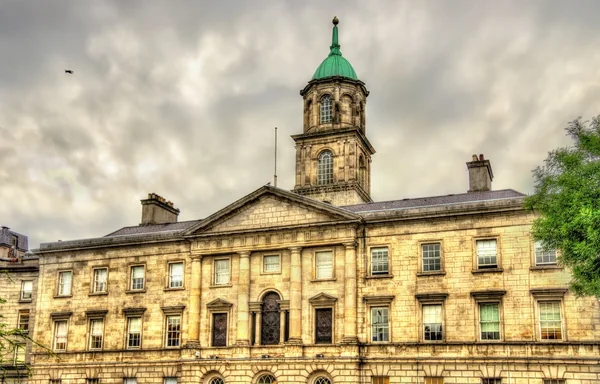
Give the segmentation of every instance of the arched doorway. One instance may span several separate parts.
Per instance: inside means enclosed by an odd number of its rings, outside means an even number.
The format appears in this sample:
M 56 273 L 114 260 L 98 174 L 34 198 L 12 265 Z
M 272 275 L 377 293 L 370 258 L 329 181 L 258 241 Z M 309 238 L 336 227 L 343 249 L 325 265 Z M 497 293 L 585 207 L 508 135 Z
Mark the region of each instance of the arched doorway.
M 280 340 L 280 303 L 279 305 L 280 297 L 276 292 L 270 292 L 265 294 L 262 300 L 261 317 L 261 337 L 260 341 L 262 345 L 272 345 L 279 344 Z

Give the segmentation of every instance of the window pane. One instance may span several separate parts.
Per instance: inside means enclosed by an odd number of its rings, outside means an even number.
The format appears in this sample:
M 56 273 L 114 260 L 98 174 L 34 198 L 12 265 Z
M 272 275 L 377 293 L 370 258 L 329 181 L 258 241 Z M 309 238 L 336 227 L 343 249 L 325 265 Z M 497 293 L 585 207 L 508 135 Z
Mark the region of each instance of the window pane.
M 481 340 L 500 340 L 500 322 L 499 305 L 496 303 L 487 303 L 485 304 L 480 304 L 480 318 Z
M 26 300 L 30 300 L 32 297 L 32 288 L 33 282 L 31 281 L 22 281 L 21 294 L 21 299 Z
M 135 266 L 131 268 L 131 289 L 133 290 L 137 290 L 144 289 L 144 266 Z
M 442 305 L 423 305 L 423 318 L 424 336 L 424 340 L 430 341 L 443 340 L 442 323 Z
M 388 247 L 381 247 L 379 248 L 371 248 L 371 267 L 372 265 L 371 271 L 373 275 L 380 274 L 389 274 L 388 265 Z
M 215 285 L 228 284 L 230 281 L 230 276 L 229 259 L 222 259 L 220 260 L 215 260 Z
M 389 341 L 389 331 L 388 310 L 387 306 L 380 308 L 371 308 L 372 335 L 372 341 Z
M 332 121 L 332 105 L 331 98 L 328 94 L 321 99 L 321 115 L 320 122 L 323 123 L 328 123 Z
M 172 288 L 178 288 L 183 286 L 183 263 L 172 263 L 170 264 L 169 265 L 169 287 Z
M 333 154 L 327 150 L 322 152 L 319 156 L 318 160 L 317 179 L 317 184 L 321 185 L 333 183 Z
M 59 295 L 70 295 L 71 293 L 72 272 L 69 271 L 59 272 Z
M 427 377 L 429 378 L 425 378 L 425 384 L 443 384 L 443 378 L 437 377 Z
M 103 342 L 103 319 L 91 319 L 90 322 L 90 349 L 101 349 Z
M 323 252 L 316 252 L 316 279 L 333 278 L 333 256 L 331 251 L 327 251 Z
M 17 325 L 19 329 L 23 330 L 28 331 L 29 327 L 29 310 L 23 310 L 19 312 L 18 324 Z
M 556 250 L 550 249 L 544 250 L 543 244 L 539 241 L 535 243 L 535 253 L 536 265 L 553 265 L 557 263 L 556 256 Z
M 212 346 L 227 346 L 227 313 L 214 313 L 213 316 L 212 342 Z
M 501 379 L 502 378 L 482 378 L 482 384 L 502 384 Z
M 261 376 L 258 381 L 257 384 L 272 384 L 276 382 L 276 379 L 271 375 L 263 375 L 265 376 Z
M 137 384 L 137 379 L 135 378 L 124 378 L 124 384 Z
M 543 302 L 539 303 L 540 321 L 541 339 L 552 340 L 558 340 L 562 339 L 561 315 L 560 306 L 560 302 L 556 301 L 554 302 Z
M 107 269 L 102 268 L 104 269 L 95 269 L 94 272 L 94 283 L 93 292 L 106 292 L 107 288 Z
M 178 314 L 177 316 L 167 316 L 167 347 L 178 347 L 180 344 L 181 320 L 181 318 Z
M 441 271 L 441 254 L 440 250 L 441 248 L 439 243 L 435 243 L 433 244 L 423 244 L 422 247 L 423 272 L 436 271 Z
M 264 256 L 263 261 L 264 265 L 263 266 L 263 271 L 266 272 L 278 272 L 280 269 L 279 255 L 267 255 L 269 256 Z
M 141 344 L 141 318 L 135 317 L 137 318 L 128 318 L 128 334 L 127 339 L 128 337 L 127 346 L 130 347 L 139 347 Z
M 331 382 L 328 378 L 324 377 L 319 377 L 313 382 L 316 384 L 331 384 Z
M 19 363 L 24 363 L 25 361 L 25 354 L 26 348 L 25 344 L 18 343 L 20 344 L 15 344 L 14 349 L 14 355 L 13 360 L 14 358 L 14 363 L 18 364 Z
M 56 321 L 55 324 L 55 334 L 54 347 L 55 351 L 62 351 L 66 350 L 67 340 L 67 321 Z
M 315 310 L 315 343 L 320 344 L 328 344 L 332 343 L 332 327 L 333 321 L 331 308 L 319 308 Z
M 165 377 L 164 380 L 164 384 L 177 384 L 178 381 L 177 377 Z
M 490 240 L 476 240 L 477 248 L 478 268 L 497 268 L 497 246 L 495 238 Z

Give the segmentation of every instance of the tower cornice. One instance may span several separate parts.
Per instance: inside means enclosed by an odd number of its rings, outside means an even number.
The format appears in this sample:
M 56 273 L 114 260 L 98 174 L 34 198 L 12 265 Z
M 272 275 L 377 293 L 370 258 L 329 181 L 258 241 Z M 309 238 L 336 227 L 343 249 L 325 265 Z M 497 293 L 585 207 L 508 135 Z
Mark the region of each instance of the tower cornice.
M 347 128 L 329 130 L 317 132 L 303 133 L 301 134 L 291 135 L 292 139 L 297 143 L 300 141 L 308 141 L 312 139 L 318 140 L 327 137 L 339 137 L 350 134 L 350 135 L 354 135 L 360 140 L 364 147 L 368 148 L 371 155 L 376 153 L 374 148 L 368 139 L 359 128 L 355 127 Z

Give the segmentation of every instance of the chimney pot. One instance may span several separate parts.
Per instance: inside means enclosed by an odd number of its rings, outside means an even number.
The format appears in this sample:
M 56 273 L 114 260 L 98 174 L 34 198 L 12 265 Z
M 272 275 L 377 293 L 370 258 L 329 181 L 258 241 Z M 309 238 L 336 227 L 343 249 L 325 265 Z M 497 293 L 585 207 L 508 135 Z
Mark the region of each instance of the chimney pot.
M 482 161 L 484 160 L 484 155 L 482 154 L 479 155 L 479 160 Z

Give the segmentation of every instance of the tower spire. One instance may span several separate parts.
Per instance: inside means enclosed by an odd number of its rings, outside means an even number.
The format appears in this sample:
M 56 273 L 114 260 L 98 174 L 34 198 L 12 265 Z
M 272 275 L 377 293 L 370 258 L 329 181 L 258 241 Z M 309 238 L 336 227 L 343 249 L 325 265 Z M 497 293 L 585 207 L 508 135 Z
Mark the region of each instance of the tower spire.
M 337 24 L 339 23 L 339 19 L 335 16 L 332 21 L 333 25 L 332 38 L 332 44 L 330 47 L 330 52 L 329 56 L 333 55 L 337 55 L 341 56 L 342 54 L 340 50 L 340 46 L 338 40 L 338 31 Z

